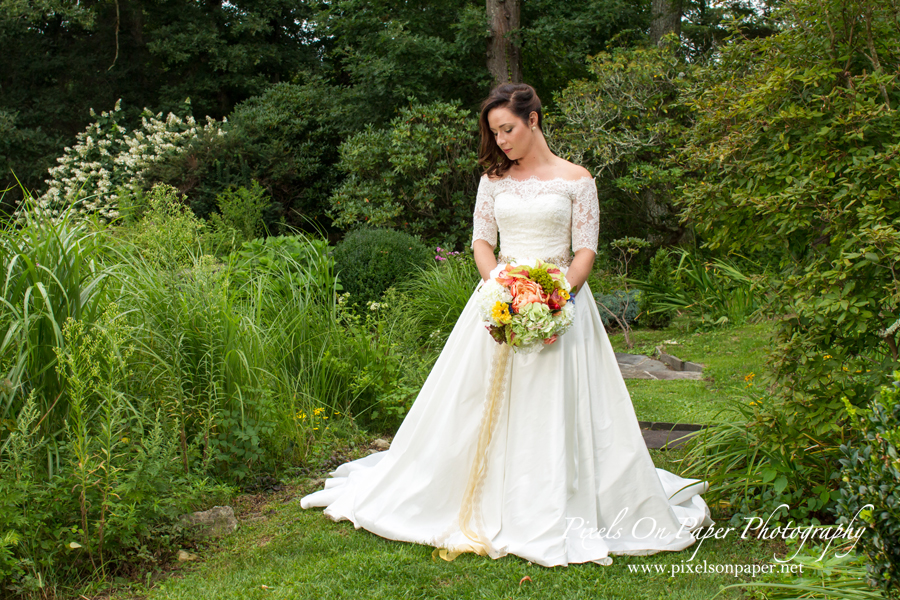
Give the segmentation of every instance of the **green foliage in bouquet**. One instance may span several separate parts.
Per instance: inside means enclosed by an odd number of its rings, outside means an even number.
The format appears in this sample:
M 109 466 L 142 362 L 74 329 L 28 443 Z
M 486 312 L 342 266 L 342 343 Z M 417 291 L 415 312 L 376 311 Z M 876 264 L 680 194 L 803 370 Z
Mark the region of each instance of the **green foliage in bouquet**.
M 347 178 L 331 197 L 331 215 L 336 226 L 348 227 L 361 223 L 376 226 L 386 226 L 440 240 L 442 245 L 459 246 L 471 236 L 472 211 L 478 182 L 475 137 L 478 122 L 457 103 L 436 102 L 424 105 L 413 100 L 408 107 L 403 108 L 387 129 L 376 129 L 370 126 L 341 144 L 339 168 L 347 173 Z
M 429 263 L 432 257 L 431 250 L 414 236 L 404 232 L 386 228 L 364 227 L 351 232 L 337 245 L 334 251 L 335 268 L 344 291 L 351 293 L 351 304 L 360 307 L 371 301 L 377 301 L 383 292 L 393 285 L 406 279 L 420 267 Z
M 871 584 L 880 588 L 890 598 L 900 598 L 900 388 L 900 371 L 895 371 L 893 386 L 883 386 L 878 395 L 862 411 L 845 401 L 845 407 L 860 438 L 854 442 L 841 445 L 842 486 L 837 508 L 841 523 L 848 524 L 856 517 L 851 526 L 866 529 L 856 548 L 868 558 L 867 570 Z

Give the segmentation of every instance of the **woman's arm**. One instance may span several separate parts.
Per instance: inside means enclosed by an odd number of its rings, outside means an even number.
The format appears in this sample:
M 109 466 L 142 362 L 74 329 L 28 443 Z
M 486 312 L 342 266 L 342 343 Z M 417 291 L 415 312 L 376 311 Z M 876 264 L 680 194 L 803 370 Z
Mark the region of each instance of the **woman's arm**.
M 566 277 L 572 288 L 571 293 L 574 295 L 583 285 L 590 273 L 592 269 L 596 255 L 595 252 L 587 248 L 582 248 L 575 252 L 573 260 L 566 273 Z
M 494 255 L 494 249 L 486 240 L 480 239 L 476 239 L 473 244 L 473 251 L 476 264 L 483 280 L 487 281 L 492 270 L 497 267 L 497 261 Z

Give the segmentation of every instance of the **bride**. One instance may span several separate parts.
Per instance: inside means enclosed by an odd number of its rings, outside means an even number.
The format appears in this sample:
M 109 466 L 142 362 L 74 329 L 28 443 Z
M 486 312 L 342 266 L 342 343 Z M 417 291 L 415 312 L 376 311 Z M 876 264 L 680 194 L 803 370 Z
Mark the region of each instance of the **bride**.
M 542 133 L 541 103 L 532 86 L 505 83 L 495 88 L 481 106 L 479 163 L 487 169 L 478 187 L 474 215 L 473 246 L 476 264 L 484 282 L 506 266 L 540 259 L 560 265 L 573 289 L 574 311 L 572 328 L 538 353 L 521 354 L 495 342 L 484 326 L 478 311 L 479 282 L 389 449 L 343 464 L 332 472 L 323 489 L 301 498 L 301 507 L 325 507 L 324 514 L 336 521 L 345 520 L 385 538 L 430 545 L 434 555 L 450 561 L 465 551 L 496 559 L 510 553 L 546 567 L 588 562 L 611 564 L 613 554 L 639 555 L 681 550 L 696 542 L 691 530 L 713 524 L 702 494 L 708 484 L 655 468 L 644 442 L 629 395 L 586 280 L 594 261 L 598 241 L 599 215 L 596 184 L 588 171 L 552 154 Z M 499 264 L 494 254 L 499 233 Z

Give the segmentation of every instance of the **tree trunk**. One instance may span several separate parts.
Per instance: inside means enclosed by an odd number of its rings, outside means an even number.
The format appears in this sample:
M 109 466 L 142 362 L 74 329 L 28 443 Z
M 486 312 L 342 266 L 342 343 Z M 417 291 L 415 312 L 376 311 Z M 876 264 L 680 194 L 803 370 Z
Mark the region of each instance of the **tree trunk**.
M 680 36 L 681 29 L 682 7 L 682 0 L 651 0 L 651 16 L 652 20 L 650 30 L 650 40 L 653 45 L 657 45 L 662 37 L 668 33 L 675 33 Z
M 490 19 L 491 35 L 488 45 L 487 58 L 487 66 L 493 77 L 494 85 L 511 82 L 518 83 L 522 81 L 522 62 L 520 48 L 514 44 L 505 36 L 510 32 L 518 30 L 520 26 L 520 12 L 521 0 L 486 0 L 487 13 Z

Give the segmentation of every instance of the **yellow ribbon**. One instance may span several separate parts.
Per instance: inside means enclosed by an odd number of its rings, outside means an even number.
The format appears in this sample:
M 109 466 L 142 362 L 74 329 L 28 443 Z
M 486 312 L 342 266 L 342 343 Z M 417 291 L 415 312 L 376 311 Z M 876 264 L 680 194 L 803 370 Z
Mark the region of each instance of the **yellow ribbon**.
M 490 443 L 496 424 L 503 396 L 506 391 L 512 360 L 512 349 L 506 343 L 497 345 L 493 359 L 491 382 L 487 392 L 485 412 L 481 425 L 476 452 L 459 512 L 459 526 L 463 534 L 473 542 L 448 548 L 439 547 L 434 549 L 431 557 L 451 561 L 464 552 L 473 552 L 481 556 L 489 556 L 490 541 L 483 532 L 480 497 L 476 502 L 475 497 L 483 483 L 486 472 L 487 449 Z M 471 528 L 470 523 L 474 518 L 475 524 Z

